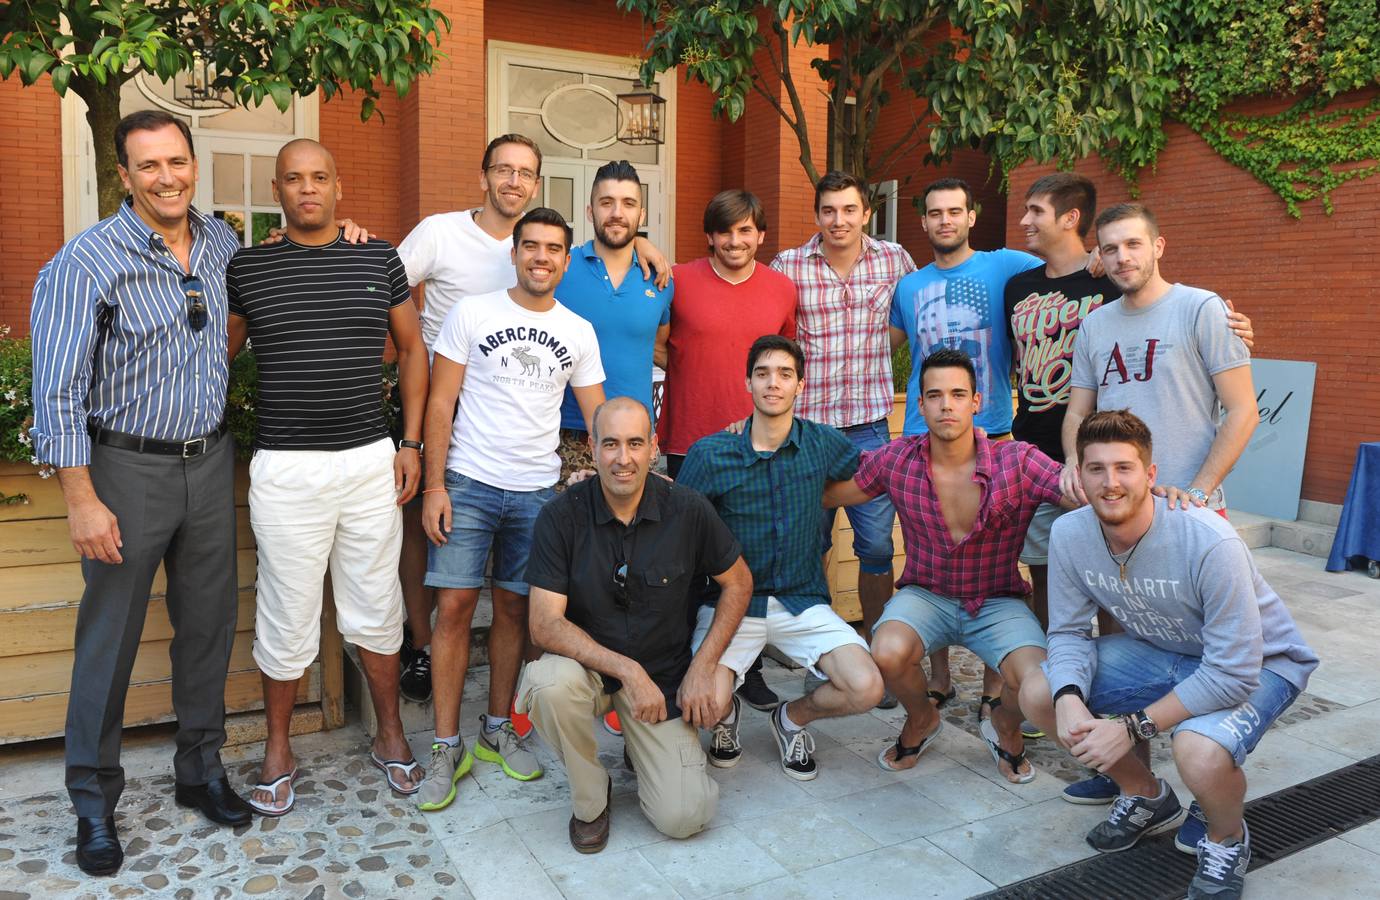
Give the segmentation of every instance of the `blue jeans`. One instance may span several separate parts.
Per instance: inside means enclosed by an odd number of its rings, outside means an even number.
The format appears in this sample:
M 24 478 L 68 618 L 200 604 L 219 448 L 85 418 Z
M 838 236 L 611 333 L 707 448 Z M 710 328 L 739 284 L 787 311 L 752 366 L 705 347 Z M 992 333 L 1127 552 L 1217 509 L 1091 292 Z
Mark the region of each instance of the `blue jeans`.
M 555 495 L 552 487 L 531 491 L 511 491 L 497 488 L 448 469 L 445 474 L 445 483 L 452 506 L 452 529 L 445 544 L 438 546 L 428 543 L 426 587 L 470 589 L 481 588 L 491 548 L 493 552 L 493 586 L 524 596 L 530 590 L 524 579 L 532 542 L 533 528 L 542 506 Z
M 892 536 L 895 519 L 895 511 L 889 496 L 883 494 L 865 503 L 844 508 L 846 515 L 853 529 L 853 550 L 859 561 L 860 572 L 864 574 L 891 574 L 894 551 Z M 871 423 L 847 427 L 841 430 L 860 451 L 879 449 L 887 444 L 890 438 L 886 419 Z M 821 521 L 821 554 L 828 552 L 832 545 L 832 529 L 836 516 L 836 509 L 824 510 Z
M 1202 659 L 1161 649 L 1125 633 L 1096 638 L 1097 665 L 1087 706 L 1095 715 L 1118 714 L 1139 711 L 1168 693 L 1198 668 Z M 1239 768 L 1271 725 L 1295 700 L 1299 690 L 1274 672 L 1261 670 L 1257 688 L 1239 705 L 1195 716 L 1181 722 L 1174 730 L 1200 734 L 1226 748 Z

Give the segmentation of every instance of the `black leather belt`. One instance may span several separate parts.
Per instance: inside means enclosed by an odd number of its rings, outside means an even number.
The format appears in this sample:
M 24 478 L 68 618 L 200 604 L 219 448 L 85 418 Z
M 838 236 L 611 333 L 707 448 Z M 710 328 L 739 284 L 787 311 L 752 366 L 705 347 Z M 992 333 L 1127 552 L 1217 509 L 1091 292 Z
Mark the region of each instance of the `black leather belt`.
M 88 430 L 93 440 L 97 443 L 135 452 L 177 456 L 187 460 L 207 453 L 226 432 L 226 425 L 222 422 L 215 430 L 203 436 L 183 441 L 159 440 L 103 429 L 92 423 L 88 423 Z

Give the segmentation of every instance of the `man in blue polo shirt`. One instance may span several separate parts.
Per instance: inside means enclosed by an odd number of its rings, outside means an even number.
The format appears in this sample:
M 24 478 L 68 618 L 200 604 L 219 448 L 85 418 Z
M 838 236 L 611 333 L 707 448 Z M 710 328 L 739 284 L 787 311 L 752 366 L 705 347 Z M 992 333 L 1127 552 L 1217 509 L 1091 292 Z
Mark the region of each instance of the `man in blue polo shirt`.
M 813 738 L 805 727 L 814 720 L 868 711 L 882 698 L 884 683 L 863 639 L 833 611 L 818 545 L 819 512 L 826 483 L 851 479 L 861 458 L 852 441 L 837 429 L 794 416 L 794 405 L 803 385 L 804 357 L 798 343 L 777 334 L 758 338 L 748 352 L 746 370 L 754 411 L 743 433 L 717 432 L 692 444 L 676 481 L 703 493 L 738 540 L 752 574 L 753 594 L 746 614 L 716 667 L 716 705 L 728 712 L 713 728 L 708 760 L 723 769 L 737 764 L 742 752 L 738 737 L 741 702 L 734 691 L 767 642 L 826 680 L 804 697 L 777 706 L 770 717 L 784 774 L 799 781 L 817 777 Z M 703 643 L 715 616 L 713 605 L 701 606 L 691 649 Z
M 593 325 L 606 373 L 605 391 L 608 397 L 629 396 L 644 404 L 654 420 L 652 401 L 652 366 L 665 365 L 673 284 L 661 289 L 639 269 L 633 242 L 645 218 L 639 174 L 625 159 L 604 164 L 595 174 L 588 211 L 596 237 L 571 252 L 569 268 L 557 290 L 557 300 Z M 573 470 L 594 469 L 583 415 L 568 388 L 562 410 L 560 453 L 562 462 L 561 485 Z

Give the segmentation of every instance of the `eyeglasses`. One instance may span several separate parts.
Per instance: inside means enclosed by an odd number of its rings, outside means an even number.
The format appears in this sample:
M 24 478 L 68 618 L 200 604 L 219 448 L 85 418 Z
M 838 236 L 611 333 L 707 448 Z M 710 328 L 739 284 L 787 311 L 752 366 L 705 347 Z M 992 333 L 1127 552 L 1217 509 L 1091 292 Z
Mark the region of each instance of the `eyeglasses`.
M 627 610 L 629 606 L 629 595 L 627 587 L 628 571 L 628 566 L 626 562 L 616 562 L 612 574 L 615 602 L 620 609 Z
M 501 181 L 508 181 L 516 174 L 520 182 L 527 184 L 534 184 L 539 174 L 529 169 L 518 169 L 506 164 L 496 164 L 488 167 L 486 171 L 490 172 Z
M 204 286 L 200 279 L 192 273 L 183 277 L 182 283 L 187 304 L 187 321 L 190 328 L 198 332 L 204 328 L 208 320 L 208 310 L 203 300 L 204 292 Z

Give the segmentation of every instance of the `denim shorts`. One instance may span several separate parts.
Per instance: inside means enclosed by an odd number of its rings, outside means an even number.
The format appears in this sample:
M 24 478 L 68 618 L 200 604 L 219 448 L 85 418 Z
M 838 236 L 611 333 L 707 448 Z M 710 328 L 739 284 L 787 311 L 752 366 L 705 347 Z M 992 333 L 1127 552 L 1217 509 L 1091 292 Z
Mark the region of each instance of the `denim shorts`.
M 888 495 L 884 493 L 867 502 L 856 506 L 845 507 L 844 511 L 853 530 L 853 550 L 859 561 L 860 571 L 865 574 L 891 574 L 893 570 L 895 509 Z M 840 429 L 860 451 L 876 450 L 886 445 L 890 439 L 887 420 L 880 421 Z M 832 531 L 838 510 L 828 509 L 823 511 L 821 522 L 821 554 L 828 552 L 832 546 Z
M 1046 649 L 1045 633 L 1034 613 L 1022 599 L 1008 597 L 988 598 L 980 607 L 976 616 L 968 614 L 960 602 L 913 585 L 906 585 L 891 598 L 874 628 L 874 633 L 884 622 L 897 621 L 909 626 L 920 636 L 926 655 L 952 645 L 964 646 L 996 670 L 1011 651 L 1028 646 Z
M 536 519 L 543 505 L 556 494 L 550 487 L 532 491 L 511 491 L 491 486 L 448 469 L 445 474 L 445 483 L 452 506 L 452 529 L 445 544 L 438 547 L 428 542 L 426 586 L 438 588 L 471 589 L 482 587 L 491 549 L 493 554 L 493 586 L 518 594 L 528 594 L 528 584 L 524 581 Z
M 1088 703 L 1090 711 L 1098 715 L 1118 714 L 1139 711 L 1169 693 L 1201 665 L 1201 658 L 1163 650 L 1126 633 L 1096 638 L 1097 665 Z M 1192 717 L 1180 723 L 1174 730 L 1200 734 L 1226 748 L 1239 768 L 1271 724 L 1296 700 L 1298 689 L 1282 677 L 1268 670 L 1261 670 L 1258 688 L 1239 705 Z

